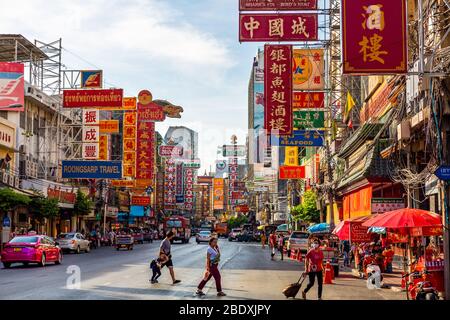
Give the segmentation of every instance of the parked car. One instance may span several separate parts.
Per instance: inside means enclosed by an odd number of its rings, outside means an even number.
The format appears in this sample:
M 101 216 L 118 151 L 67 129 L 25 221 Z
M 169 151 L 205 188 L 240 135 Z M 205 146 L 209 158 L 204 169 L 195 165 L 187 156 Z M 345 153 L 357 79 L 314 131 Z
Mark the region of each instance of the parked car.
M 1 255 L 3 266 L 6 268 L 10 268 L 11 264 L 16 263 L 20 263 L 27 265 L 30 263 L 38 263 L 41 267 L 45 266 L 47 262 L 53 262 L 56 264 L 62 264 L 62 251 L 51 238 L 43 235 L 34 235 L 32 236 L 16 236 L 6 244 Z
M 287 243 L 287 250 L 299 250 L 302 252 L 307 252 L 308 250 L 308 240 L 309 234 L 308 232 L 300 231 L 293 231 L 290 236 Z
M 78 254 L 82 251 L 89 253 L 90 251 L 90 241 L 85 239 L 83 235 L 79 233 L 63 233 L 59 235 L 58 235 L 56 240 L 56 244 L 64 251 L 69 251 L 74 252 Z
M 236 240 L 237 242 L 238 238 L 242 232 L 242 229 L 240 228 L 234 228 L 234 230 L 233 228 L 229 234 L 228 239 L 230 241 Z
M 143 233 L 143 240 L 149 242 L 153 242 L 153 230 L 148 228 L 144 228 L 142 229 Z
M 197 244 L 201 243 L 202 242 L 209 242 L 212 237 L 212 233 L 210 231 L 202 230 L 197 234 L 196 239 Z

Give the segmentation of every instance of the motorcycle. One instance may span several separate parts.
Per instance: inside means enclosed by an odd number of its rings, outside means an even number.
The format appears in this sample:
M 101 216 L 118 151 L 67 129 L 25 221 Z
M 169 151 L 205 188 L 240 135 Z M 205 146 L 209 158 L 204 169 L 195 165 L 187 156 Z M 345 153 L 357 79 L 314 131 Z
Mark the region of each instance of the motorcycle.
M 89 237 L 90 245 L 91 249 L 96 249 L 97 247 L 97 237 L 90 235 Z
M 437 291 L 433 286 L 429 278 L 430 272 L 425 270 L 423 271 L 416 271 L 404 275 L 401 277 L 407 277 L 408 279 L 407 287 L 408 299 L 415 300 L 439 300 L 439 296 Z

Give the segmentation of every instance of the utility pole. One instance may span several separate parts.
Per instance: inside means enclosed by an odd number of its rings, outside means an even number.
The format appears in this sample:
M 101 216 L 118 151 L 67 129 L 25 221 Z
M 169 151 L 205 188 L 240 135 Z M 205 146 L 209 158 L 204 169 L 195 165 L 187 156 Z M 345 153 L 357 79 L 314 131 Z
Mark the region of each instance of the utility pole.
M 331 166 L 331 154 L 330 149 L 329 142 L 327 139 L 326 144 L 326 148 L 327 168 L 328 175 L 329 189 L 327 190 L 328 194 L 328 200 L 330 208 L 330 230 L 332 231 L 334 228 L 334 200 L 333 179 L 333 174 Z

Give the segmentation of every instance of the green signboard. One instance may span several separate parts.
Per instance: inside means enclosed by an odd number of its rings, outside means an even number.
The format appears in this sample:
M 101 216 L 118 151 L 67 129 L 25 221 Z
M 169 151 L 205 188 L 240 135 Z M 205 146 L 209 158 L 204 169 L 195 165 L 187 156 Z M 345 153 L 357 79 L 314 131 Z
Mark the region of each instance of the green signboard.
M 324 111 L 304 111 L 296 110 L 298 111 L 294 111 L 294 128 L 298 130 L 314 128 L 324 128 Z

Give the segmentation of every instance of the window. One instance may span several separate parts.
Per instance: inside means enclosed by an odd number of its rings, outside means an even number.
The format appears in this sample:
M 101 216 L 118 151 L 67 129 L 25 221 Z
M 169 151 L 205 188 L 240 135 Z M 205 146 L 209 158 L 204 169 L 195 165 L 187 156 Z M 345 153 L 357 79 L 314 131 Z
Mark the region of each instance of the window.
M 35 115 L 33 121 L 33 133 L 34 135 L 38 135 L 39 133 L 39 120 L 37 115 Z
M 25 124 L 26 120 L 25 122 L 26 117 L 25 114 L 25 110 L 24 112 L 20 112 L 20 127 L 21 129 L 25 129 Z
M 3 119 L 8 119 L 8 112 L 6 111 L 0 111 L 0 117 L 5 118 Z

